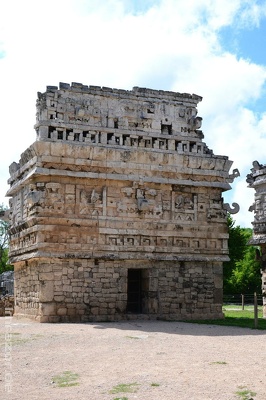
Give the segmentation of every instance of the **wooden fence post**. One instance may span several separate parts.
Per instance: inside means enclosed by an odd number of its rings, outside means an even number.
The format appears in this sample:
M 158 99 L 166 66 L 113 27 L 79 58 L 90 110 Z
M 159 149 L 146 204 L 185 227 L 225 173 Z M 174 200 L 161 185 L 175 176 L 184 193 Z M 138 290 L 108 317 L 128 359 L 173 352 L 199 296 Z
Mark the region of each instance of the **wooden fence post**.
M 244 294 L 241 294 L 242 302 L 242 310 L 244 310 Z
M 258 305 L 257 298 L 257 294 L 255 291 L 254 296 L 254 326 L 256 330 L 258 327 Z

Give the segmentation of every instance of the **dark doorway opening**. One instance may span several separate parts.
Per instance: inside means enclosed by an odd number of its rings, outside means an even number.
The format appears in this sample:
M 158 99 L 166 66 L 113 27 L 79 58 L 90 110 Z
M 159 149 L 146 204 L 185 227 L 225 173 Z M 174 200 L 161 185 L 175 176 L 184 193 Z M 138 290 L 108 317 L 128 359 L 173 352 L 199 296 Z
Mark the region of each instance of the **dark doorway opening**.
M 143 313 L 147 312 L 146 301 L 147 288 L 148 278 L 146 269 L 128 269 L 128 276 L 127 299 L 127 312 L 132 313 Z

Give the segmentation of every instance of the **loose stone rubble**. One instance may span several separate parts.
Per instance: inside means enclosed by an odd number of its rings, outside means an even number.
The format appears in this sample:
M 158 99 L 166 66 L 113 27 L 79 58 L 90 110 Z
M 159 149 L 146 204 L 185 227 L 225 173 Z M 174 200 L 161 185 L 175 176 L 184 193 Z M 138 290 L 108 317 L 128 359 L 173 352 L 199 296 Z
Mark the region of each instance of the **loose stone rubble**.
M 11 224 L 10 259 L 15 269 L 15 315 L 31 317 L 41 322 L 78 321 L 110 321 L 135 318 L 185 319 L 222 318 L 222 263 L 228 260 L 227 212 L 236 213 L 239 205 L 223 204 L 222 192 L 231 189 L 230 184 L 239 174 L 237 169 L 229 173 L 232 163 L 227 157 L 214 155 L 202 140 L 204 136 L 200 129 L 202 118 L 197 116 L 197 103 L 202 100 L 201 96 L 134 87 L 131 91 L 71 83 L 60 83 L 59 87 L 49 85 L 45 93 L 38 93 L 37 107 L 36 140 L 21 156 L 19 163 L 14 162 L 10 167 L 10 218 Z
M 246 180 L 249 185 L 249 187 L 255 189 L 255 199 L 254 203 L 250 206 L 249 211 L 254 211 L 253 232 L 253 236 L 251 240 L 250 239 L 250 244 L 255 245 L 260 247 L 260 252 L 257 253 L 257 257 L 261 264 L 262 284 L 263 306 L 263 317 L 266 318 L 266 165 L 262 165 L 257 161 L 253 161 L 253 167 L 250 174 L 248 174 Z
M 14 272 L 12 271 L 6 271 L 1 274 L 0 275 L 0 295 L 6 295 L 4 294 L 14 295 Z
M 14 296 L 6 295 L 4 296 L 0 296 L 0 317 L 11 316 L 13 315 L 14 311 Z

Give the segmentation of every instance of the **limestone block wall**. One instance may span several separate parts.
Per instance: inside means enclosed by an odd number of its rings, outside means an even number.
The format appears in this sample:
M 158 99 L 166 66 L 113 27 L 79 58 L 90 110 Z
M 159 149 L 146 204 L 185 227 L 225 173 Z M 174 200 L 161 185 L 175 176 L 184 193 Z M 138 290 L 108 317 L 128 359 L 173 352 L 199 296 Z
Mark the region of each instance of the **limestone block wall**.
M 17 317 L 26 315 L 41 322 L 76 322 L 99 321 L 111 321 L 136 318 L 136 314 L 127 310 L 128 270 L 132 268 L 139 268 L 145 273 L 146 285 L 141 296 L 142 306 L 141 318 L 180 319 L 222 318 L 222 314 L 220 305 L 222 301 L 222 264 L 201 262 L 197 263 L 185 262 L 124 262 L 89 260 L 50 260 L 43 259 L 36 264 L 36 260 L 32 260 L 28 263 L 22 263 L 16 272 L 16 282 L 20 283 L 15 287 L 16 293 L 16 303 L 15 312 Z

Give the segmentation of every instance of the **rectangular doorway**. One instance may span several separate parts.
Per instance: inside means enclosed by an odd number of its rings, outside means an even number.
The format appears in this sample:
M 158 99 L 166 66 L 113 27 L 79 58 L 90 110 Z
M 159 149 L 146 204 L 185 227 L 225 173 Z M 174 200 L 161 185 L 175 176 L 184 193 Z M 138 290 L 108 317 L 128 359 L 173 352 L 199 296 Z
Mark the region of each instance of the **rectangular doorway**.
M 147 311 L 146 301 L 147 295 L 147 286 L 148 280 L 147 273 L 148 273 L 147 269 L 128 269 L 128 274 L 127 297 L 127 312 L 132 313 L 146 313 Z

